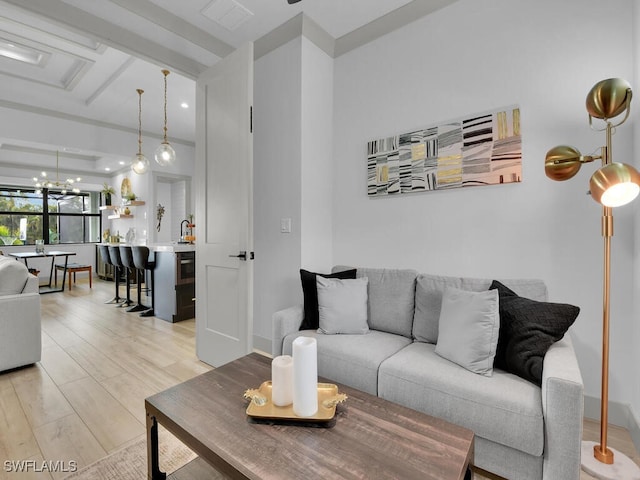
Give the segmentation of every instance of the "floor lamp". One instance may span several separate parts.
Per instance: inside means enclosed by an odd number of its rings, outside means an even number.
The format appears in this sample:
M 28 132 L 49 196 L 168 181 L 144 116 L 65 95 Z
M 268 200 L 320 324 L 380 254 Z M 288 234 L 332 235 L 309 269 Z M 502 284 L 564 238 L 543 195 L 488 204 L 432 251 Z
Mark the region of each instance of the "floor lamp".
M 589 125 L 593 130 L 606 132 L 606 146 L 601 147 L 600 156 L 583 156 L 576 148 L 568 146 L 554 147 L 547 153 L 545 163 L 545 173 L 551 179 L 561 181 L 572 178 L 579 170 L 582 164 L 601 159 L 602 165 L 590 178 L 590 193 L 593 199 L 602 205 L 602 233 L 604 240 L 603 309 L 602 363 L 600 437 L 600 443 L 590 442 L 582 442 L 582 469 L 600 479 L 610 480 L 636 479 L 640 478 L 640 468 L 625 455 L 607 447 L 608 409 L 609 336 L 611 239 L 613 235 L 613 221 L 612 208 L 626 204 L 634 200 L 640 191 L 640 175 L 636 169 L 630 165 L 612 162 L 611 138 L 614 129 L 624 123 L 629 116 L 632 90 L 628 83 L 621 79 L 609 79 L 598 82 L 590 91 L 586 100 L 586 107 L 589 114 Z M 594 128 L 593 118 L 605 121 L 605 127 L 600 129 Z M 610 120 L 624 113 L 623 119 L 614 125 Z

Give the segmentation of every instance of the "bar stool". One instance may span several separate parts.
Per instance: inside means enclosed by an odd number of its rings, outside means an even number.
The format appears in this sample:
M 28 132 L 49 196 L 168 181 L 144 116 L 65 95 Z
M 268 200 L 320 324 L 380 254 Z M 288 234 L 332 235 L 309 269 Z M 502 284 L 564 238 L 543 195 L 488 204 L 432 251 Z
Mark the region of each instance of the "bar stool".
M 129 312 L 138 312 L 148 309 L 141 304 L 141 292 L 140 271 L 135 267 L 132 250 L 131 246 L 120 245 L 119 248 L 120 258 L 126 273 L 127 295 L 127 301 L 132 304 L 130 297 L 130 279 L 132 275 L 135 275 L 137 286 L 137 291 L 138 295 L 136 304 L 126 310 Z
M 119 283 L 121 274 L 124 268 L 120 255 L 120 250 L 118 246 L 108 246 L 110 259 L 116 269 L 115 278 L 116 285 L 116 289 L 119 289 Z M 127 278 L 127 298 L 117 306 L 122 307 L 126 307 L 131 305 L 132 303 L 129 297 L 129 288 L 128 275 Z
M 98 245 L 99 251 L 102 260 L 105 265 L 109 265 L 113 266 L 115 271 L 114 275 L 115 285 L 115 297 L 104 303 L 108 304 L 112 304 L 121 303 L 122 299 L 119 295 L 118 272 L 110 258 L 109 249 L 108 245 Z
M 151 290 L 151 307 L 140 313 L 140 316 L 146 317 L 147 316 L 154 316 L 154 309 L 155 301 L 154 303 L 155 291 L 154 276 L 155 262 L 149 261 L 149 248 L 145 246 L 133 246 L 132 249 L 133 257 L 135 268 L 145 271 L 149 269 L 150 275 L 150 283 L 146 291 Z

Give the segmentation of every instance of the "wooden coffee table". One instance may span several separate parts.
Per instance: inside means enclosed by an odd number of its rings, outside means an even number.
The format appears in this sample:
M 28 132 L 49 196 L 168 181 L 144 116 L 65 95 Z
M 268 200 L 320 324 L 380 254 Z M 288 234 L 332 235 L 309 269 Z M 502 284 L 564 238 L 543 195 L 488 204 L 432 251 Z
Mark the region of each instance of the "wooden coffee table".
M 340 384 L 339 391 L 348 395 L 348 401 L 338 406 L 334 425 L 330 428 L 258 423 L 246 416 L 247 401 L 242 398 L 247 388 L 256 388 L 271 377 L 270 359 L 257 354 L 251 354 L 145 399 L 148 452 L 148 479 L 155 480 L 166 478 L 158 465 L 158 422 L 200 456 L 169 477 L 178 478 L 219 478 L 293 480 L 306 479 L 454 479 L 470 478 L 469 468 L 473 461 L 474 433 L 469 430 Z M 212 467 L 221 473 L 220 478 L 205 474 Z

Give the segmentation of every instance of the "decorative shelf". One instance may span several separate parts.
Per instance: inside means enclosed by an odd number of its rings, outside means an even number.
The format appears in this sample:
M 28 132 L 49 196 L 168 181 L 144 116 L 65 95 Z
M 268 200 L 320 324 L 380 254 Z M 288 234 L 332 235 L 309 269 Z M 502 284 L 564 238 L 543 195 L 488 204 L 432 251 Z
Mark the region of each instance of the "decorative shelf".
M 145 201 L 135 200 L 133 201 L 126 202 L 121 205 L 108 205 L 100 206 L 99 209 L 102 210 L 115 210 L 122 207 L 131 206 L 143 206 L 147 203 Z
M 113 205 L 99 206 L 100 210 L 108 210 L 114 212 L 106 218 L 111 219 L 124 219 L 133 218 L 133 214 L 126 214 L 122 212 L 129 207 L 134 207 L 141 206 L 145 205 L 145 202 L 140 200 L 134 200 L 118 205 Z

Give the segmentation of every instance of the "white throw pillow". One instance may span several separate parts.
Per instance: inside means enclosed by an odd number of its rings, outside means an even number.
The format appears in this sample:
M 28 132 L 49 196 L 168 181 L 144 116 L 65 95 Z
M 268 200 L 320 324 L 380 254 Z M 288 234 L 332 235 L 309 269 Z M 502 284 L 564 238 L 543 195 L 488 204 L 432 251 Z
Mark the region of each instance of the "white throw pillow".
M 492 375 L 494 359 L 499 335 L 499 298 L 496 290 L 473 292 L 447 287 L 443 294 L 441 311 L 439 319 L 439 332 L 435 352 L 439 355 L 459 365 L 472 372 L 488 376 Z
M 343 280 L 326 278 L 317 275 L 316 282 L 318 297 L 319 328 L 317 333 L 330 334 L 364 334 L 369 332 L 367 307 L 368 299 L 368 278 L 348 279 Z

